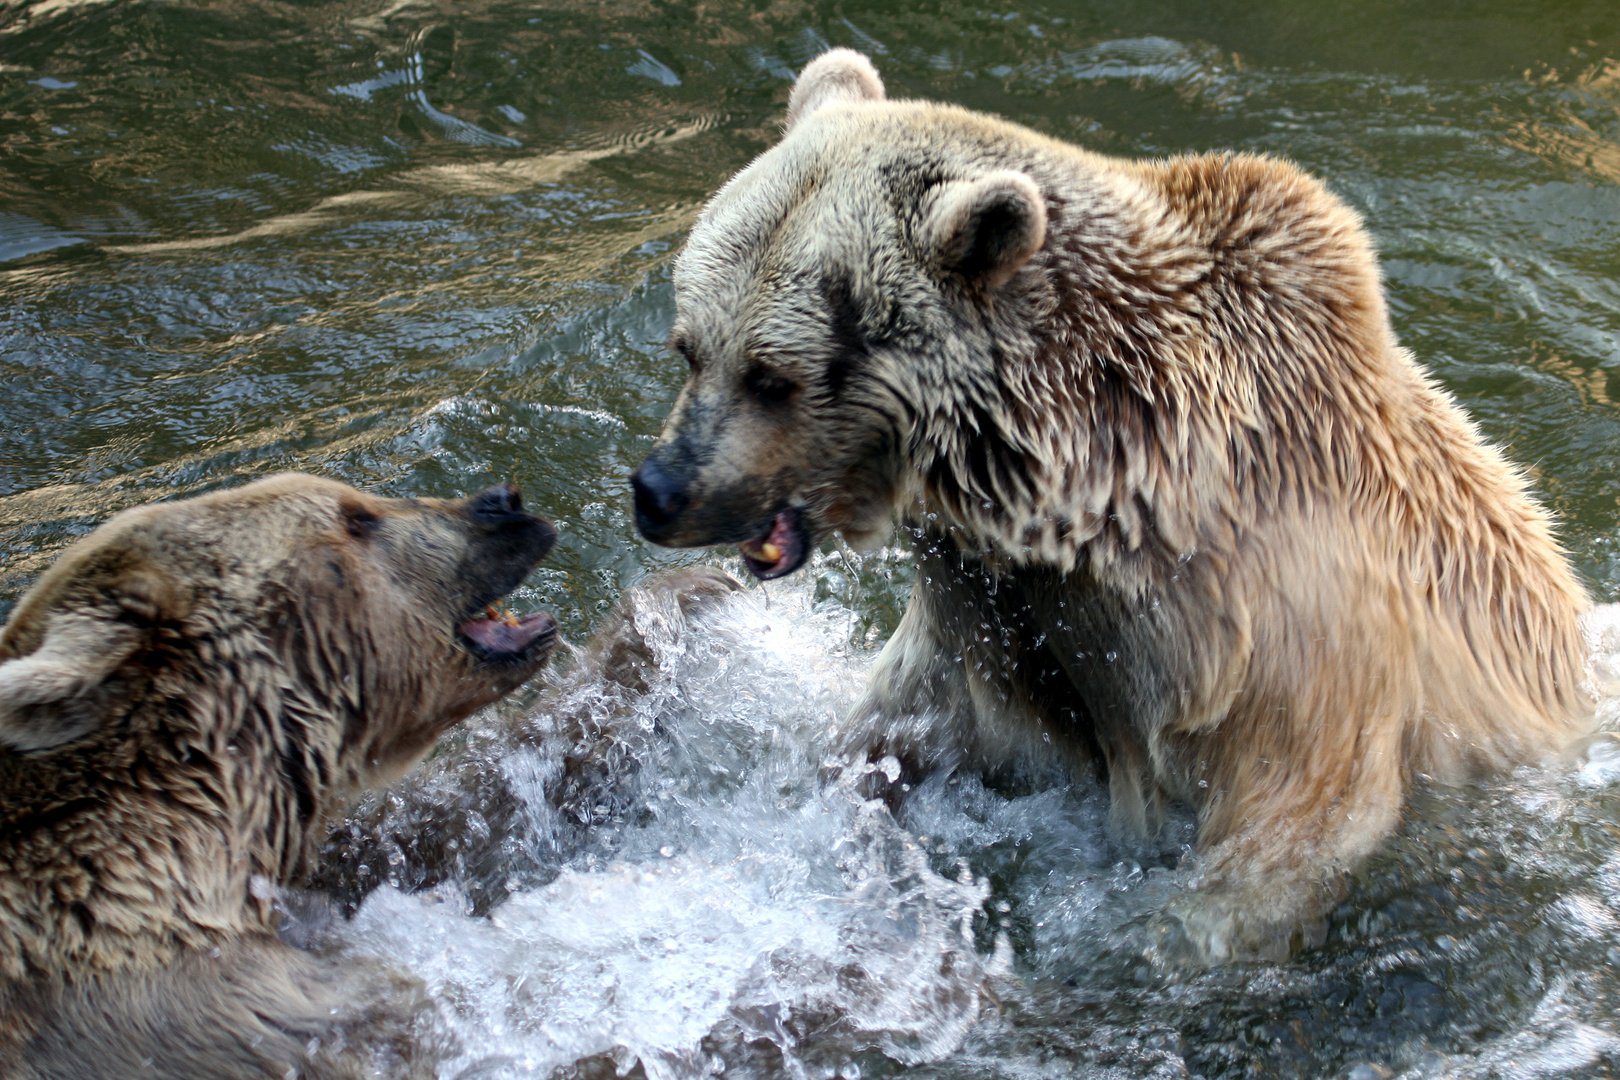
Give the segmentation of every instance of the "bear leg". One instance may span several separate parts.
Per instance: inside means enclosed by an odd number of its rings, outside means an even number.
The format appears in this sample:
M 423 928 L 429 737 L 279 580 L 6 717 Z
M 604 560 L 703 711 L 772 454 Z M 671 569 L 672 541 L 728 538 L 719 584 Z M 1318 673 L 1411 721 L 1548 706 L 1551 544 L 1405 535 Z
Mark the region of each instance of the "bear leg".
M 1210 758 L 1213 794 L 1201 809 L 1199 848 L 1194 886 L 1167 906 L 1201 964 L 1216 964 L 1236 960 L 1283 960 L 1303 947 L 1321 944 L 1327 914 L 1346 892 L 1350 875 L 1398 827 L 1405 798 L 1400 722 L 1374 720 L 1337 729 L 1342 739 L 1322 738 L 1315 753 L 1295 762 L 1231 744 Z M 1333 733 L 1333 724 L 1313 725 L 1317 733 Z
M 1097 747 L 1077 689 L 1045 643 L 1048 637 L 1032 624 L 1025 594 L 978 561 L 938 538 L 924 537 L 916 550 L 919 573 L 905 616 L 873 666 L 863 698 L 851 714 L 840 748 L 843 755 L 866 765 L 894 756 L 901 769 L 891 788 L 914 784 L 930 774 L 966 769 L 988 776 L 1026 776 L 1050 771 L 1054 764 L 1069 774 L 1095 772 Z M 896 802 L 896 793 L 872 791 Z

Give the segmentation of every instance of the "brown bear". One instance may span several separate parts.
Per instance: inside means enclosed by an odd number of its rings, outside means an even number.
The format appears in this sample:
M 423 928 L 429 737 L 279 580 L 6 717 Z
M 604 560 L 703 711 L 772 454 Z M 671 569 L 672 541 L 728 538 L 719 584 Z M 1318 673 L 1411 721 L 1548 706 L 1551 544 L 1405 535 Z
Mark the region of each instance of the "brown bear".
M 896 753 L 911 769 L 1003 758 L 1015 747 L 1049 743 L 1105 769 L 1118 821 L 1150 830 L 1167 798 L 1197 808 L 1200 885 L 1160 927 L 1184 931 L 1202 959 L 1282 954 L 1310 936 L 1346 874 L 1398 824 L 1406 789 L 1419 774 L 1450 781 L 1562 749 L 1591 726 L 1577 618 L 1587 602 L 1525 481 L 1393 337 L 1373 250 L 1356 214 L 1296 166 L 1262 156 L 1215 154 L 1139 162 L 1107 158 L 961 107 L 885 99 L 879 76 L 862 55 L 835 49 L 808 65 L 793 88 L 784 138 L 725 185 L 702 212 L 676 265 L 673 346 L 691 369 L 661 438 L 633 479 L 638 527 L 650 541 L 676 546 L 736 543 L 756 577 L 790 574 L 829 533 L 869 542 L 896 516 L 913 537 L 919 572 L 908 612 L 876 663 L 864 706 L 871 754 Z
M 395 779 L 422 757 L 448 727 L 523 683 L 547 661 L 557 630 L 551 615 L 493 616 L 485 609 L 519 584 L 554 543 L 554 531 L 507 484 L 458 501 L 380 499 L 310 475 L 283 475 L 197 498 L 127 510 L 67 550 L 18 603 L 0 639 L 0 1076 L 23 1078 L 235 1077 L 432 1075 L 432 1061 L 411 1035 L 422 1003 L 405 980 L 334 963 L 278 940 L 278 892 L 308 876 L 330 817 L 365 787 Z

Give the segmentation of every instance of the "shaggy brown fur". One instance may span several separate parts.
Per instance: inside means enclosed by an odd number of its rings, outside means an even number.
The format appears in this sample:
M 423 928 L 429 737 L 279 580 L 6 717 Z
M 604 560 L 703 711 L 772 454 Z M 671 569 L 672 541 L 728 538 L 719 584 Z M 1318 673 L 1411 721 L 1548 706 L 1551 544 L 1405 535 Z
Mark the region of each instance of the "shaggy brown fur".
M 1355 214 L 1312 178 L 1282 161 L 1227 153 L 1144 162 L 1113 160 L 961 108 L 885 99 L 867 60 L 839 49 L 809 65 L 796 85 L 786 137 L 726 185 L 703 212 L 677 265 L 674 344 L 693 368 L 660 442 L 636 476 L 638 523 L 648 538 L 674 546 L 737 542 L 760 577 L 790 573 L 827 533 L 871 540 L 896 512 L 915 537 L 920 571 L 910 609 L 878 663 L 864 711 L 889 725 L 872 750 L 898 752 L 918 766 L 1004 756 L 1008 747 L 1051 737 L 1076 757 L 1101 755 L 1121 822 L 1150 830 L 1166 797 L 1198 807 L 1204 891 L 1182 914 L 1205 957 L 1285 951 L 1301 917 L 1323 909 L 1341 877 L 1393 829 L 1414 774 L 1453 779 L 1557 751 L 1589 726 L 1577 616 L 1587 603 L 1524 481 L 1392 337 L 1374 254 Z
M 532 615 L 515 626 L 477 617 L 482 608 L 517 585 L 554 542 L 549 525 L 522 510 L 514 488 L 501 487 L 463 501 L 380 499 L 313 476 L 285 475 L 196 499 L 128 510 L 68 550 L 18 604 L 0 640 L 0 1057 L 6 1077 L 62 1078 L 430 1075 L 432 1065 L 408 1046 L 413 991 L 384 972 L 344 970 L 278 942 L 275 895 L 308 874 L 330 817 L 363 788 L 396 778 L 427 752 L 446 728 L 525 681 L 546 660 L 556 629 L 550 616 Z

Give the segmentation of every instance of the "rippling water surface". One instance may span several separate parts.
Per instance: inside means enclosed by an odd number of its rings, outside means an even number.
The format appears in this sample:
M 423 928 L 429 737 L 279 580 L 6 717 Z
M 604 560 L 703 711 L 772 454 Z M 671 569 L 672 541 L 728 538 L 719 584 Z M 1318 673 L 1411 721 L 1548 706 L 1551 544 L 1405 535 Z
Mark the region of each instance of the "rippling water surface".
M 1313 170 L 1363 213 L 1383 255 L 1397 332 L 1535 480 L 1595 596 L 1620 600 L 1620 383 L 1620 8 L 1604 1 L 1044 3 L 544 2 L 40 0 L 0 8 L 0 614 L 61 547 L 119 508 L 298 467 L 390 494 L 455 494 L 510 476 L 563 527 L 557 554 L 527 582 L 523 603 L 552 606 L 577 639 L 650 570 L 714 557 L 649 548 L 633 535 L 626 486 L 682 379 L 661 345 L 671 313 L 669 261 L 706 195 L 776 137 L 793 71 L 830 44 L 871 53 L 894 95 L 925 95 L 989 110 L 1093 149 L 1130 156 L 1227 147 L 1286 155 Z M 1149 850 L 1122 850 L 1106 837 L 1101 791 L 1044 779 L 991 791 L 969 778 L 925 784 L 896 820 L 822 775 L 828 740 L 910 586 L 905 557 L 827 551 L 798 583 L 749 592 L 692 622 L 648 622 L 660 668 L 644 695 L 562 680 L 480 719 L 407 788 L 486 853 L 429 879 L 394 840 L 345 879 L 357 907 L 341 946 L 415 971 L 437 997 L 446 1078 L 579 1073 L 865 1075 L 906 1070 L 951 1077 L 1608 1077 L 1620 1069 L 1620 758 L 1604 744 L 1570 774 L 1525 774 L 1462 792 L 1421 792 L 1403 835 L 1360 873 L 1322 948 L 1285 965 L 1240 965 L 1190 978 L 1097 959 L 1106 934 L 1174 890 L 1185 821 Z M 582 715 L 617 748 L 588 785 L 568 788 L 558 763 Z M 406 821 L 409 799 L 369 803 L 369 820 Z

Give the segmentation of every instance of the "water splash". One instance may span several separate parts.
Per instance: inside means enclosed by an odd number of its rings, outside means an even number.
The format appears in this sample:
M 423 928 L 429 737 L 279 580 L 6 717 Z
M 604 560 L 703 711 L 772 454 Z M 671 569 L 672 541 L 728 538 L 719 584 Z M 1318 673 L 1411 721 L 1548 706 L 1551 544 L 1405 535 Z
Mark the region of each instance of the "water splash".
M 1180 973 L 1108 958 L 1118 933 L 1186 886 L 1194 822 L 1182 813 L 1151 846 L 1124 846 L 1107 832 L 1107 793 L 1095 782 L 1037 777 L 993 787 L 972 776 L 936 775 L 917 786 L 898 813 L 860 796 L 860 775 L 828 756 L 871 658 L 851 642 L 851 611 L 811 579 L 688 608 L 656 590 L 632 593 L 624 616 L 650 662 L 640 675 L 610 678 L 599 655 L 480 730 L 370 812 L 395 845 L 365 857 L 392 868 L 340 932 L 344 951 L 385 961 L 421 978 L 436 1002 L 442 1077 L 521 1077 L 637 1070 L 655 1079 L 712 1075 L 867 1076 L 901 1070 L 939 1076 L 1028 1076 L 1060 1061 L 1091 1078 L 1242 1075 L 1260 1064 L 1300 1077 L 1433 1077 L 1579 1076 L 1620 1058 L 1612 1020 L 1620 990 L 1611 971 L 1620 955 L 1620 801 L 1612 794 L 1620 756 L 1605 736 L 1573 771 L 1526 771 L 1493 785 L 1458 791 L 1420 790 L 1409 826 L 1359 876 L 1321 948 L 1284 963 Z M 462 848 L 435 873 L 410 876 L 427 836 L 458 834 Z M 1595 612 L 1588 633 L 1601 651 L 1620 609 Z M 1593 678 L 1618 659 L 1599 651 Z
M 512 737 L 557 742 L 589 731 L 612 742 L 613 752 L 587 783 L 568 786 L 557 767 L 535 769 L 535 752 L 506 759 L 505 790 L 528 805 L 525 813 L 503 824 L 528 853 L 532 879 L 555 873 L 548 885 L 522 887 L 482 918 L 462 881 L 452 876 L 418 896 L 385 885 L 367 898 L 345 930 L 348 950 L 382 957 L 418 975 L 440 1003 L 445 1076 L 530 1076 L 598 1056 L 656 1077 L 708 1076 L 730 1059 L 767 1057 L 790 1076 L 826 1076 L 870 1050 L 907 1065 L 937 1060 L 957 1048 L 982 1010 L 981 986 L 1009 957 L 977 949 L 973 930 L 991 890 L 963 864 L 936 869 L 926 847 L 877 802 L 861 798 L 854 777 L 823 783 L 830 732 L 851 703 L 867 658 L 846 645 L 847 612 L 811 609 L 809 589 L 772 593 L 769 606 L 744 593 L 695 622 L 657 597 L 637 597 L 630 618 L 655 660 L 644 693 L 630 694 L 613 682 L 564 681 Z M 464 774 L 446 763 L 411 798 L 453 802 Z

